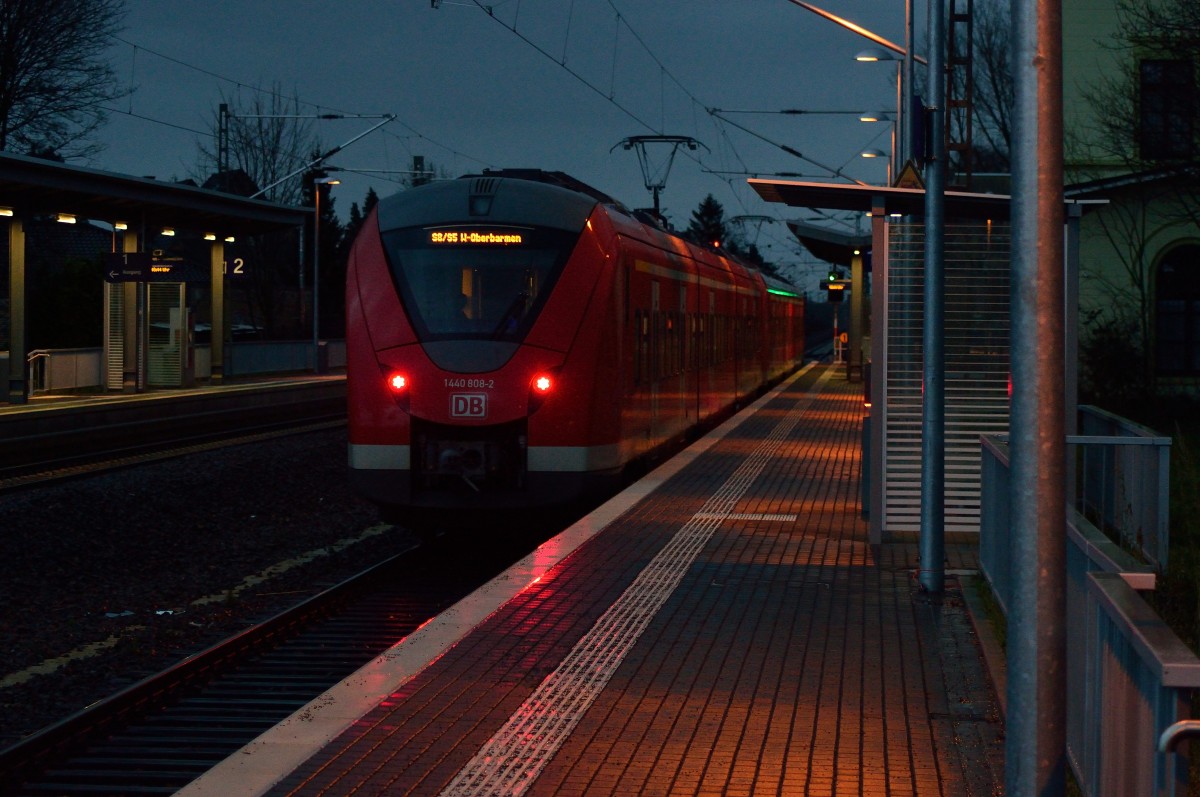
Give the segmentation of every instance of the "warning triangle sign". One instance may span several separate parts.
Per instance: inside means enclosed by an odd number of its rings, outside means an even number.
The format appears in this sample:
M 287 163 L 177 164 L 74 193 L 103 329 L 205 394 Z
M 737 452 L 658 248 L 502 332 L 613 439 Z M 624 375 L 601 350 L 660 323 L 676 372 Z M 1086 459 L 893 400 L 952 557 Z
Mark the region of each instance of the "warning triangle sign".
M 924 184 L 919 171 L 912 160 L 907 161 L 894 182 L 893 187 L 912 189 L 924 189 Z

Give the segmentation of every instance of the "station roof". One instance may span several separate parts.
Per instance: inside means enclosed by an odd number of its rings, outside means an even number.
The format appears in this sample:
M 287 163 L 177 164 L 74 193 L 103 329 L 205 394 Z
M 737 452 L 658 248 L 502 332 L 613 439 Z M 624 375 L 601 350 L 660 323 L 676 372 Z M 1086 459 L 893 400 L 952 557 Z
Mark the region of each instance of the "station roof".
M 19 216 L 66 213 L 83 218 L 110 222 L 124 221 L 135 231 L 143 223 L 147 228 L 166 227 L 228 235 L 249 235 L 298 226 L 311 216 L 312 209 L 256 200 L 193 186 L 85 168 L 7 153 L 0 153 L 0 207 L 10 208 Z
M 798 207 L 869 212 L 874 201 L 882 199 L 887 214 L 924 216 L 925 190 L 920 189 L 833 183 L 798 182 L 760 179 L 755 178 L 748 181 L 750 185 L 764 200 Z M 945 191 L 945 215 L 949 218 L 1001 219 L 1009 217 L 1011 198 L 1007 195 Z
M 854 235 L 798 221 L 788 221 L 787 226 L 806 249 L 819 259 L 836 265 L 849 266 L 856 251 L 867 251 L 872 249 L 872 238 L 870 233 Z

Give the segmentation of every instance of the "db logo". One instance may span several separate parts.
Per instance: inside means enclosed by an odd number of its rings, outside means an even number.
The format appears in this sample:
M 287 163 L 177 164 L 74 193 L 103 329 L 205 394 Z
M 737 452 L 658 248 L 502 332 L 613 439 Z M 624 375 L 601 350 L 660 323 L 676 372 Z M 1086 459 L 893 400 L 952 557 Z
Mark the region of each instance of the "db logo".
M 458 418 L 485 418 L 487 414 L 487 395 L 482 393 L 458 393 L 450 395 L 450 416 Z

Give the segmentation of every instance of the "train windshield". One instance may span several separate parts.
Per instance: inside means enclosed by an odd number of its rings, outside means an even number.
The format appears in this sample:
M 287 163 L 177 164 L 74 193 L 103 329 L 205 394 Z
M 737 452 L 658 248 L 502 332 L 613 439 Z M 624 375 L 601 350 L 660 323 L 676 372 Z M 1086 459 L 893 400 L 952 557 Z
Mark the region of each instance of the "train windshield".
M 533 323 L 579 235 L 559 230 L 522 227 L 439 226 L 396 230 L 382 235 L 393 276 L 411 321 L 422 341 L 459 338 L 520 341 Z

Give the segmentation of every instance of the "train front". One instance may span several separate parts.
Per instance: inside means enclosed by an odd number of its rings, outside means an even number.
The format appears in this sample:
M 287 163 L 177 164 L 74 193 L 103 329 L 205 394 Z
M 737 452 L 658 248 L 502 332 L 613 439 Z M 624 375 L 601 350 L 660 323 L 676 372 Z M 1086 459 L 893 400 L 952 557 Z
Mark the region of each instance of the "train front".
M 587 221 L 598 203 L 594 197 L 545 183 L 486 175 L 430 184 L 381 201 L 357 238 L 347 271 L 347 355 L 350 477 L 353 488 L 386 511 L 407 507 L 518 507 L 566 501 L 591 488 L 592 476 L 611 475 L 613 463 L 604 461 L 612 446 L 588 445 L 594 425 L 587 419 L 602 369 L 572 369 L 570 352 L 578 344 L 606 259 Z

